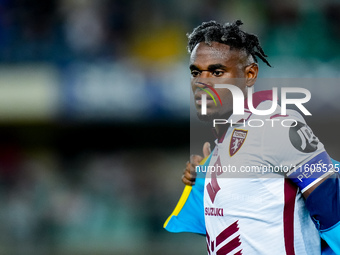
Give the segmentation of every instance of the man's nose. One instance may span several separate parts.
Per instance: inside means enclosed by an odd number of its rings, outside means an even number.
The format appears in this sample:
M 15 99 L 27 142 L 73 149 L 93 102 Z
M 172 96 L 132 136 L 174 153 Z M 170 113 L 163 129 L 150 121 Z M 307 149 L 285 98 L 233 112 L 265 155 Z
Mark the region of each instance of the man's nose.
M 197 87 L 201 88 L 205 88 L 206 86 L 204 82 L 203 83 L 201 79 L 197 79 L 199 80 L 195 81 L 194 85 Z
M 211 72 L 207 70 L 203 70 L 205 71 L 201 71 L 200 78 L 210 78 L 211 76 Z
M 194 85 L 199 88 L 204 88 L 202 89 L 206 88 L 213 87 L 213 84 L 209 82 L 208 83 L 206 79 L 204 82 L 201 80 L 197 80 L 199 81 L 196 81 Z

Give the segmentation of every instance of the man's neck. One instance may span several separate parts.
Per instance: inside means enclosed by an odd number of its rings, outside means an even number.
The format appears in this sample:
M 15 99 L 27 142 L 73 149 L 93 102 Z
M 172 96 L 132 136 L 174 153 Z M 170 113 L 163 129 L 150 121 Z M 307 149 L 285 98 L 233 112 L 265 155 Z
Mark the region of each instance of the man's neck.
M 230 126 L 230 124 L 228 123 L 226 124 L 220 125 L 216 125 L 215 128 L 215 134 L 217 139 L 220 140 L 221 140 L 224 135 Z

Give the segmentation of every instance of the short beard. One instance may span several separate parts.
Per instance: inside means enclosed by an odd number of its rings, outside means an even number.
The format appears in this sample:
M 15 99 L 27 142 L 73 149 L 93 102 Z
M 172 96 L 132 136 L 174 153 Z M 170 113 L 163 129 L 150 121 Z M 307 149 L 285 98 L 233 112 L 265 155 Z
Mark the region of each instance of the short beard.
M 211 114 L 207 115 L 203 115 L 199 112 L 197 112 L 197 116 L 200 121 L 207 122 L 211 122 L 215 119 L 217 119 L 221 118 L 220 114 L 216 113 Z

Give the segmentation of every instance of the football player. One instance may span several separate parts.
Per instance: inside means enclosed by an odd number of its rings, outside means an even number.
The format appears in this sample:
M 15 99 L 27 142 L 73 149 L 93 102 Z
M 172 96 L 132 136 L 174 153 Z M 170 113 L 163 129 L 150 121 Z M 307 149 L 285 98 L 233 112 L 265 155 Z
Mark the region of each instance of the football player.
M 262 91 L 252 94 L 252 105 L 248 104 L 249 100 L 245 100 L 243 116 L 233 114 L 235 100 L 230 90 L 220 88 L 216 84 L 231 84 L 241 91 L 244 98 L 248 98 L 249 89 L 255 85 L 259 68 L 257 62 L 258 58 L 270 66 L 257 37 L 240 29 L 242 22 L 238 21 L 222 25 L 214 21 L 206 22 L 194 29 L 189 36 L 188 48 L 190 55 L 191 86 L 199 119 L 212 122 L 217 119 L 228 120 L 229 125 L 216 125 L 215 132 L 217 137 L 214 148 L 210 153 L 209 144 L 203 146 L 204 161 L 200 156 L 192 156 L 186 167 L 182 180 L 187 185 L 177 206 L 164 225 L 167 230 L 173 232 L 187 231 L 206 235 L 208 254 L 319 254 L 340 254 L 340 204 L 339 163 L 329 157 L 323 145 L 313 133 L 299 113 L 291 109 L 283 116 L 279 107 L 266 116 L 253 114 L 252 109 L 263 110 L 271 108 L 273 100 L 272 91 Z M 218 95 L 219 105 L 213 98 L 213 94 Z M 328 244 L 325 248 L 320 237 Z M 255 121 L 263 125 L 254 125 Z M 274 122 L 283 124 L 274 126 Z M 205 112 L 201 111 L 204 105 Z

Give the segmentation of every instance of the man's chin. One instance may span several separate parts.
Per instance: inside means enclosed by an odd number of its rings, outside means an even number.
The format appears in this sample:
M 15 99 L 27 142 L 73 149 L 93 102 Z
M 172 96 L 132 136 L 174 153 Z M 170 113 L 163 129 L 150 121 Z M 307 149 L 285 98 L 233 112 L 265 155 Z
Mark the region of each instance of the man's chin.
M 219 114 L 215 113 L 204 115 L 203 115 L 199 112 L 197 112 L 197 116 L 200 121 L 208 122 L 212 122 L 215 118 L 216 119 L 220 118 Z

